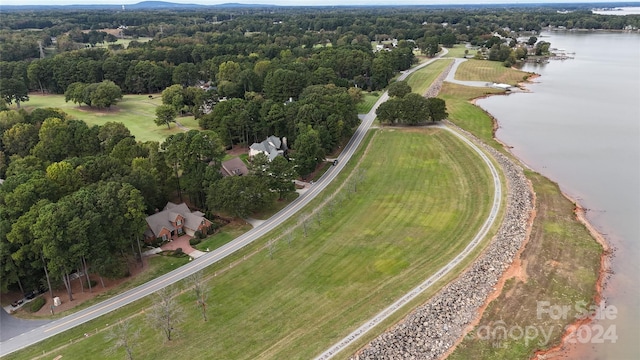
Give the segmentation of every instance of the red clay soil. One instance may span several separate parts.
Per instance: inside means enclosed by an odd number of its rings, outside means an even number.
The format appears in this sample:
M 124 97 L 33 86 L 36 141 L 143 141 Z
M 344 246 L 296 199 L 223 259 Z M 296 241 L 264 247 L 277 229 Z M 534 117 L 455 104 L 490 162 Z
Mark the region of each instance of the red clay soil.
M 590 233 L 603 248 L 603 252 L 600 258 L 600 268 L 596 285 L 596 293 L 594 297 L 594 303 L 600 303 L 602 296 L 602 292 L 605 281 L 610 272 L 610 266 L 609 262 L 612 252 L 607 241 L 595 228 L 587 219 L 585 209 L 577 205 L 574 211 L 577 218 L 587 229 Z M 592 322 L 592 318 L 588 317 L 577 321 L 567 327 L 560 343 L 554 347 L 543 351 L 536 352 L 532 358 L 538 360 L 560 358 L 576 359 L 581 358 L 583 354 L 574 345 L 569 344 L 567 340 L 571 338 L 572 334 L 581 326 Z M 576 202 L 565 194 L 568 199 L 574 203 Z

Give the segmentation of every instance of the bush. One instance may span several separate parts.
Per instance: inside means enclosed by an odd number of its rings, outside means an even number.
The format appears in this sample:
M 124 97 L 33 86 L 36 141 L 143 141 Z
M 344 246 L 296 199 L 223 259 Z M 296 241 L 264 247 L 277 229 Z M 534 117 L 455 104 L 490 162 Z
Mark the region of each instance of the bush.
M 195 237 L 189 240 L 189 244 L 192 246 L 194 246 L 200 243 L 201 241 L 201 239 L 197 237 Z
M 180 257 L 184 255 L 183 249 L 182 248 L 178 248 L 174 250 L 173 255 L 173 256 L 178 257 Z
M 46 303 L 46 299 L 43 297 L 39 297 L 29 303 L 29 311 L 33 313 L 34 313 L 41 309 Z

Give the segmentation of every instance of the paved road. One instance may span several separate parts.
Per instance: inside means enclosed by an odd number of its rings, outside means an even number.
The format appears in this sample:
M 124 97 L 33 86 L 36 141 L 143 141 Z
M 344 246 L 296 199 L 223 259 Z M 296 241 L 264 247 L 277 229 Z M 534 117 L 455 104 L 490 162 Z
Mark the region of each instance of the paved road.
M 142 285 L 76 313 L 35 328 L 29 331 L 0 342 L 0 356 L 4 356 L 58 334 L 108 313 L 151 294 L 207 267 L 218 262 L 263 236 L 300 210 L 324 189 L 343 169 L 347 162 L 353 155 L 376 117 L 375 111 L 380 104 L 389 99 L 386 91 L 379 99 L 369 113 L 364 116 L 360 125 L 338 158 L 338 164 L 332 167 L 307 191 L 288 206 L 257 227 L 251 230 L 223 246 L 173 271 Z M 447 53 L 446 49 L 442 54 L 405 72 L 398 79 L 403 80 L 411 73 L 427 65 Z M 5 321 L 0 324 L 0 332 L 5 332 Z

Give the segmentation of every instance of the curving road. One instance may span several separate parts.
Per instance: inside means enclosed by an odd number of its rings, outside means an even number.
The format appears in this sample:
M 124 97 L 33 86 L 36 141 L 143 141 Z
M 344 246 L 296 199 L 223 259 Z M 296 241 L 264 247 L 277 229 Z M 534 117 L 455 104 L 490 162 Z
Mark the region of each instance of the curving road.
M 262 224 L 221 247 L 175 270 L 135 288 L 78 312 L 34 328 L 30 330 L 0 342 L 0 357 L 32 345 L 94 319 L 147 296 L 160 289 L 175 283 L 221 260 L 257 240 L 272 230 L 300 210 L 318 195 L 342 170 L 348 161 L 354 154 L 376 117 L 375 111 L 380 104 L 388 100 L 386 91 L 378 100 L 370 112 L 363 117 L 362 121 L 338 158 L 338 164 L 332 167 L 307 191 L 285 208 L 277 213 Z M 413 72 L 431 63 L 447 53 L 446 48 L 442 53 L 430 60 L 402 73 L 398 80 L 403 80 Z M 11 322 L 3 320 L 0 324 L 0 332 L 4 334 L 11 333 Z

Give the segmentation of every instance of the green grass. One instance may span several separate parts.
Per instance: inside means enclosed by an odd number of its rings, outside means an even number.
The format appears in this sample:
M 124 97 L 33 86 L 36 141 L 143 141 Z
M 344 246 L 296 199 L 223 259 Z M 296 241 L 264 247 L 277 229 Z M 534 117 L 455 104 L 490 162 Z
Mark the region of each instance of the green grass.
M 64 101 L 64 95 L 36 95 L 32 94 L 29 101 L 24 103 L 24 108 L 29 109 L 48 107 L 59 108 L 75 119 L 83 120 L 90 125 L 101 125 L 110 121 L 124 123 L 138 141 L 156 141 L 161 142 L 170 135 L 182 131 L 173 123 L 170 130 L 165 126 L 158 126 L 154 123 L 155 108 L 162 103 L 159 94 L 154 94 L 151 100 L 148 95 L 125 95 L 121 101 L 110 109 L 97 110 L 84 106 L 78 106 L 73 103 Z M 197 122 L 193 117 L 179 117 L 178 121 L 189 128 L 199 129 Z
M 529 74 L 522 71 L 509 68 L 503 66 L 502 62 L 494 61 L 470 59 L 459 65 L 454 78 L 458 80 L 481 81 L 490 81 L 498 83 L 504 83 L 514 85 L 524 81 Z
M 528 327 L 551 332 L 550 341 L 546 344 L 542 335 L 529 341 L 509 339 L 501 342 L 502 347 L 497 347 L 495 342 L 474 337 L 475 333 L 464 339 L 449 359 L 461 359 L 478 358 L 479 353 L 483 359 L 516 359 L 531 358 L 536 350 L 548 348 L 560 341 L 564 327 L 576 319 L 575 305 L 581 302 L 592 305 L 595 292 L 595 288 L 602 250 L 601 246 L 595 242 L 586 228 L 576 220 L 573 212 L 574 204 L 563 196 L 558 186 L 537 173 L 527 171 L 526 176 L 532 181 L 537 198 L 537 213 L 530 238 L 522 255 L 526 277 L 525 282 L 520 278 L 510 278 L 501 295 L 489 305 L 478 326 L 490 327 L 495 321 L 503 321 L 507 330 L 517 325 L 522 328 Z M 571 309 L 566 319 L 553 319 L 549 316 L 537 316 L 537 301 L 547 301 L 554 306 L 567 306 Z
M 440 75 L 445 68 L 450 65 L 453 60 L 447 60 L 439 60 L 434 62 L 411 74 L 406 80 L 409 85 L 412 88 L 413 92 L 421 95 L 425 94 L 428 89 L 436 78 Z
M 478 156 L 447 131 L 436 129 L 402 131 L 388 129 L 377 132 L 364 156 L 362 148 L 355 158 L 361 158 L 357 173 L 362 174 L 355 193 L 345 172 L 329 187 L 329 194 L 346 184 L 336 195 L 336 203 L 321 208 L 320 203 L 327 197 L 315 199 L 307 210 L 320 209 L 321 217 L 313 214 L 307 224 L 308 236 L 304 236 L 299 220 L 294 218 L 285 223 L 279 231 L 294 231 L 291 243 L 279 240 L 272 260 L 262 247 L 264 243 L 254 245 L 207 270 L 212 276 L 208 286 L 209 321 L 203 323 L 189 291 L 178 297 L 187 317 L 185 322 L 177 327 L 178 335 L 172 342 L 163 344 L 141 316 L 134 316 L 132 322 L 142 332 L 134 357 L 142 359 L 171 358 L 282 359 L 309 358 L 317 354 L 426 278 L 460 252 L 480 226 L 490 206 L 491 188 L 488 171 Z M 33 358 L 46 350 L 49 358 L 62 355 L 64 359 L 104 359 L 123 354 L 109 355 L 103 350 L 109 347 L 101 330 L 118 319 L 136 314 L 150 305 L 148 298 L 107 316 L 6 358 Z M 229 269 L 230 262 L 257 251 L 257 253 Z M 84 338 L 82 332 L 91 331 L 91 336 Z
M 465 130 L 470 131 L 486 143 L 493 146 L 498 149 L 502 149 L 501 145 L 494 140 L 493 136 L 493 120 L 489 114 L 479 107 L 474 105 L 469 101 L 476 98 L 493 94 L 500 94 L 505 92 L 499 89 L 475 87 L 471 87 L 445 82 L 438 96 L 446 101 L 448 115 L 448 119 Z
M 374 105 L 381 95 L 381 92 L 363 92 L 363 98 L 356 106 L 358 114 L 365 114 L 369 113 Z
M 447 58 L 464 58 L 465 54 L 465 50 L 467 50 L 466 46 L 463 44 L 457 44 L 452 48 L 448 48 L 448 53 L 444 56 L 442 57 Z M 475 53 L 475 51 L 468 49 L 469 50 L 468 55 L 473 56 Z
M 201 251 L 212 251 L 222 246 L 248 231 L 252 228 L 250 224 L 243 223 L 241 224 L 235 223 L 231 223 L 223 227 L 221 231 L 206 238 L 200 243 L 193 247 Z

